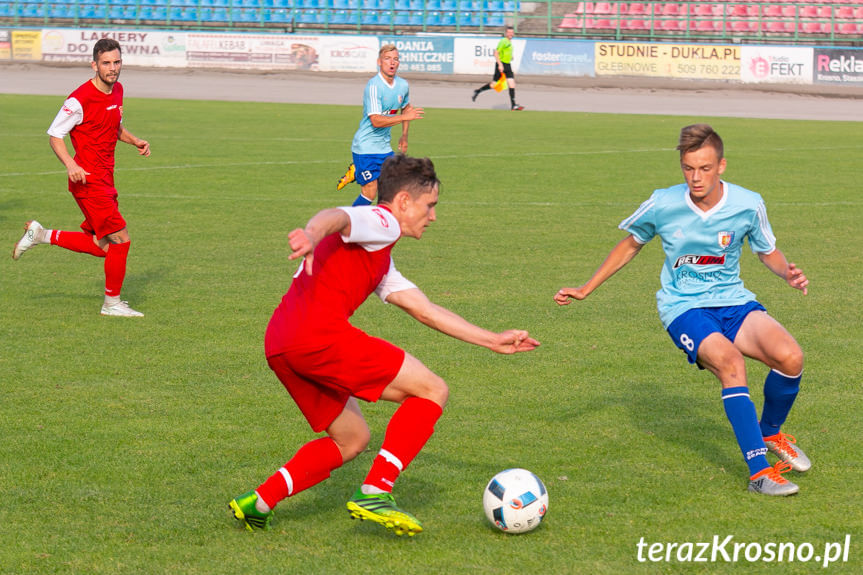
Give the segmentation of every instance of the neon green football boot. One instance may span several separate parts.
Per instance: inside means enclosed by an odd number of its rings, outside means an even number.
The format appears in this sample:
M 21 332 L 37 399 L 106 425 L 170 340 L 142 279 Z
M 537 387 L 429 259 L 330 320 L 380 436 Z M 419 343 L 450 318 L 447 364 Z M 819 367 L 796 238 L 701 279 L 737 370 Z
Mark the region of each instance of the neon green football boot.
M 253 490 L 237 497 L 229 502 L 229 507 L 232 511 L 235 518 L 244 524 L 245 528 L 249 531 L 254 531 L 255 529 L 264 530 L 269 529 L 269 525 L 274 513 L 272 510 L 267 513 L 262 513 L 256 509 L 255 504 L 258 498 L 257 493 Z
M 380 524 L 400 536 L 404 534 L 412 536 L 423 531 L 422 524 L 412 515 L 402 510 L 397 506 L 391 493 L 371 494 L 363 494 L 360 487 L 346 504 L 352 518 L 364 520 L 368 519 Z

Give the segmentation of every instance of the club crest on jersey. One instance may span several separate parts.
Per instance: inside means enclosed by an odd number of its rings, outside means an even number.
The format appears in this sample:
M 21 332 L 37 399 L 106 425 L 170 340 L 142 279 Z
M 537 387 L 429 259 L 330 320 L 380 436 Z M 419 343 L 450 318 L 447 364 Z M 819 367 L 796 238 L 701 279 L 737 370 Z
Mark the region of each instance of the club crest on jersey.
M 734 232 L 718 232 L 717 239 L 719 246 L 724 249 L 731 245 L 734 239 Z
M 675 270 L 681 266 L 686 265 L 704 266 L 707 265 L 723 265 L 725 262 L 725 254 L 720 256 L 708 255 L 684 255 L 677 258 L 673 267 Z

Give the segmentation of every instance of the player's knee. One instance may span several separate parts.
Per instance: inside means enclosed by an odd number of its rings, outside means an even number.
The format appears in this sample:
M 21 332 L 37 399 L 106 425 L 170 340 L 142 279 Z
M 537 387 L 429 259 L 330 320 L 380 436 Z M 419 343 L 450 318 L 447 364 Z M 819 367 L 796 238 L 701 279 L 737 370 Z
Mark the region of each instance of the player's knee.
M 349 461 L 355 458 L 366 449 L 370 441 L 370 433 L 368 427 L 360 430 L 356 430 L 350 437 L 334 439 L 340 451 L 344 462 Z
M 435 379 L 430 384 L 427 399 L 433 401 L 444 408 L 448 400 L 449 392 L 448 386 L 444 380 L 438 376 L 435 376 Z
M 793 345 L 789 345 L 784 348 L 782 355 L 779 359 L 779 364 L 778 368 L 782 373 L 792 377 L 798 375 L 803 371 L 804 361 L 804 355 L 802 350 L 795 342 Z

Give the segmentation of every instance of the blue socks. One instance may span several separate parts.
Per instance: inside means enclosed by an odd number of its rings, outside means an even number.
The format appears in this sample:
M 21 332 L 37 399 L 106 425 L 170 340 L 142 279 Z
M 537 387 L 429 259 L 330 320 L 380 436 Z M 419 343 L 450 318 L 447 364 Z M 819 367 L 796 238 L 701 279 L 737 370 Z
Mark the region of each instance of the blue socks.
M 760 425 L 761 432 L 764 437 L 768 437 L 777 434 L 785 421 L 799 391 L 800 382 L 802 378 L 802 372 L 794 377 L 787 376 L 775 370 L 771 370 L 767 376 L 764 385 L 764 403 Z
M 766 458 L 767 449 L 765 446 L 759 425 L 755 407 L 750 398 L 748 387 L 744 386 L 722 389 L 722 398 L 727 417 L 730 422 L 747 465 L 751 476 L 770 466 Z

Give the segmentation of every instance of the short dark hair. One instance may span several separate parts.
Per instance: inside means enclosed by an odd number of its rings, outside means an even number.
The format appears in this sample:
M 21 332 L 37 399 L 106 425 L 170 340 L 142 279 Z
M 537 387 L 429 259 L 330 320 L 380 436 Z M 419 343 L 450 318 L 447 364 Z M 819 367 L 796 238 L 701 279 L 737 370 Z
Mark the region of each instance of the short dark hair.
M 415 198 L 431 191 L 440 184 L 432 162 L 429 158 L 419 158 L 411 157 L 401 154 L 395 154 L 384 161 L 378 181 L 378 202 L 383 203 L 390 203 L 399 191 L 405 191 Z
M 724 157 L 724 145 L 722 140 L 718 133 L 708 124 L 692 124 L 681 129 L 678 146 L 675 148 L 680 151 L 681 159 L 684 154 L 700 149 L 705 146 L 712 146 L 716 151 L 720 160 Z
M 102 38 L 95 43 L 93 50 L 93 61 L 98 63 L 98 58 L 103 53 L 118 50 L 122 53 L 121 46 L 117 40 L 110 38 Z

